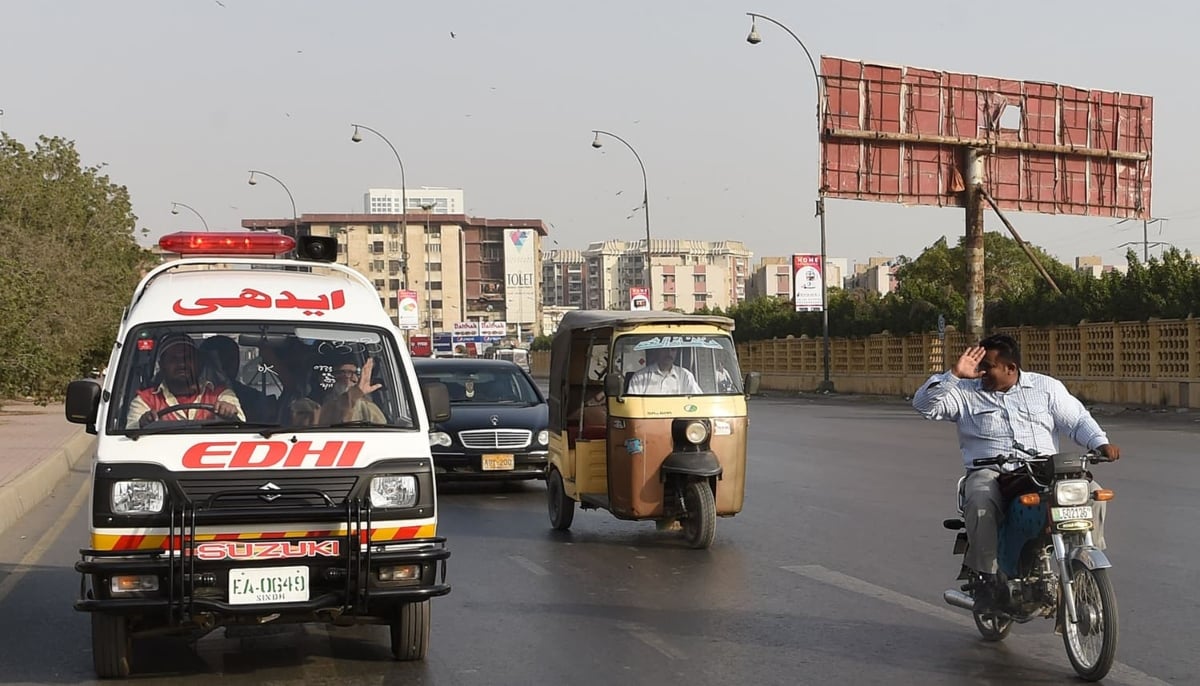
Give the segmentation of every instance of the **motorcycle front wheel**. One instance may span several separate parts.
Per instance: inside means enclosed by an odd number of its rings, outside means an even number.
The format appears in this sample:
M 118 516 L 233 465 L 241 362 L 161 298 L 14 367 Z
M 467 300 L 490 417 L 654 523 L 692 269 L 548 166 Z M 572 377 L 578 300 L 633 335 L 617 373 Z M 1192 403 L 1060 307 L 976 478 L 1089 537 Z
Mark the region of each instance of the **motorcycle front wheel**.
M 1077 623 L 1065 622 L 1063 638 L 1067 654 L 1074 669 L 1081 678 L 1088 681 L 1098 681 L 1106 676 L 1114 661 L 1119 632 L 1118 611 L 1114 592 L 1105 569 L 1090 569 L 1081 563 L 1073 562 L 1071 570 L 1072 591 L 1076 608 Z

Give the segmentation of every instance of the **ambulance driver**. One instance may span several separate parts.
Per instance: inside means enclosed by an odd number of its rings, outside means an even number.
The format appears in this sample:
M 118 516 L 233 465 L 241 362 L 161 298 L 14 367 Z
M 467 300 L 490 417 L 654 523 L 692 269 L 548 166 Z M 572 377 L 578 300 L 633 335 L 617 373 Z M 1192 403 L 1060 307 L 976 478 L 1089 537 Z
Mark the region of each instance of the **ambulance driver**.
M 196 403 L 215 406 L 217 416 L 226 419 L 246 419 L 235 392 L 200 376 L 198 349 L 191 338 L 182 334 L 172 334 L 160 343 L 158 354 L 158 376 L 162 379 L 158 387 L 139 390 L 130 405 L 126 425 L 127 429 L 139 428 L 160 420 L 195 420 L 214 419 L 209 410 L 195 408 L 175 411 L 160 417 L 158 413 L 171 406 Z

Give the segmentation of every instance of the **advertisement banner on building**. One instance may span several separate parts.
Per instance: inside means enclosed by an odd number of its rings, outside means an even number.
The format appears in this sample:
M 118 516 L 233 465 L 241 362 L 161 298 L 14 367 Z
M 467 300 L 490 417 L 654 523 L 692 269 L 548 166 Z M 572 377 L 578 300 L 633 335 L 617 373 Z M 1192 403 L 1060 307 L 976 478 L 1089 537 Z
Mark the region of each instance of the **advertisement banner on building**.
M 398 313 L 397 318 L 397 327 L 403 330 L 414 330 L 419 328 L 419 320 L 420 320 L 417 296 L 417 292 L 412 290 L 397 290 Z
M 479 328 L 478 335 L 486 337 L 499 338 L 504 338 L 507 334 L 507 321 L 485 321 L 479 323 Z
M 795 311 L 799 312 L 810 311 L 822 311 L 822 306 L 824 283 L 820 254 L 793 254 L 793 286 Z
M 479 335 L 479 322 L 454 322 L 452 332 L 457 336 L 474 336 Z
M 508 321 L 522 323 L 533 323 L 537 316 L 537 297 L 535 275 L 538 268 L 538 254 L 535 231 L 531 229 L 504 229 L 505 307 Z
M 630 289 L 630 311 L 647 311 L 651 310 L 649 288 L 645 286 L 632 286 Z

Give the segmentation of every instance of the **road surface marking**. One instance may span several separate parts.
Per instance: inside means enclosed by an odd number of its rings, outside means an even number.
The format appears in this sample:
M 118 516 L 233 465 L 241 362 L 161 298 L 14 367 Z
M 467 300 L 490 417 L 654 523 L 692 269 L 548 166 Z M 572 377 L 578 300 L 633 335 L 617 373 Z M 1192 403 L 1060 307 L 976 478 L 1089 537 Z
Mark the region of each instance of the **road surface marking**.
M 963 612 L 955 612 L 947 608 L 938 606 L 818 565 L 782 566 L 787 571 L 855 593 L 877 599 L 912 611 L 955 624 L 976 632 L 973 618 Z M 1014 641 L 1020 643 L 1019 652 L 1040 660 L 1056 664 L 1068 662 L 1063 648 L 1052 649 L 1042 640 L 1027 636 L 1019 637 L 1011 635 L 1006 642 L 1011 645 Z M 1115 662 L 1105 680 L 1137 686 L 1171 686 L 1169 682 L 1164 681 L 1119 662 Z M 1060 646 L 1062 642 L 1054 635 L 1053 646 Z
M 534 562 L 522 556 L 517 555 L 513 555 L 508 558 L 534 575 L 545 576 L 551 574 L 548 570 Z
M 2 603 L 26 574 L 34 568 L 68 525 L 87 498 L 89 493 L 90 479 L 85 479 L 72 500 L 51 527 L 43 533 L 38 541 L 34 546 L 20 561 L 16 566 L 0 583 L 0 603 Z
M 671 646 L 658 635 L 646 626 L 636 623 L 620 622 L 617 627 L 629 633 L 633 637 L 669 659 L 676 660 L 682 660 L 686 657 L 683 653 Z

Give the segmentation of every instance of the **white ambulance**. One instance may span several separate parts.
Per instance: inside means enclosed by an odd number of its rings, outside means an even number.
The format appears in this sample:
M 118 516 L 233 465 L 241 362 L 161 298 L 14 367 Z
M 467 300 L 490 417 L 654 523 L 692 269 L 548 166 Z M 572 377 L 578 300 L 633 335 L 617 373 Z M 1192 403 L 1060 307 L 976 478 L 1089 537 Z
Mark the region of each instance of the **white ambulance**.
M 363 623 L 390 624 L 392 653 L 400 660 L 424 659 L 429 641 L 430 599 L 450 592 L 444 573 L 449 552 L 437 532 L 437 503 L 428 435 L 430 421 L 444 421 L 451 412 L 444 385 L 419 386 L 406 347 L 371 283 L 358 272 L 331 262 L 338 250 L 334 239 L 263 232 L 176 233 L 162 238 L 159 247 L 182 257 L 155 267 L 141 280 L 124 314 L 105 378 L 71 382 L 67 393 L 66 416 L 98 436 L 89 513 L 91 540 L 75 567 L 84 577 L 76 609 L 91 613 L 94 666 L 99 677 L 125 677 L 131 672 L 132 642 L 142 635 L 173 633 L 195 636 L 223 626 L 318 622 L 342 626 Z

